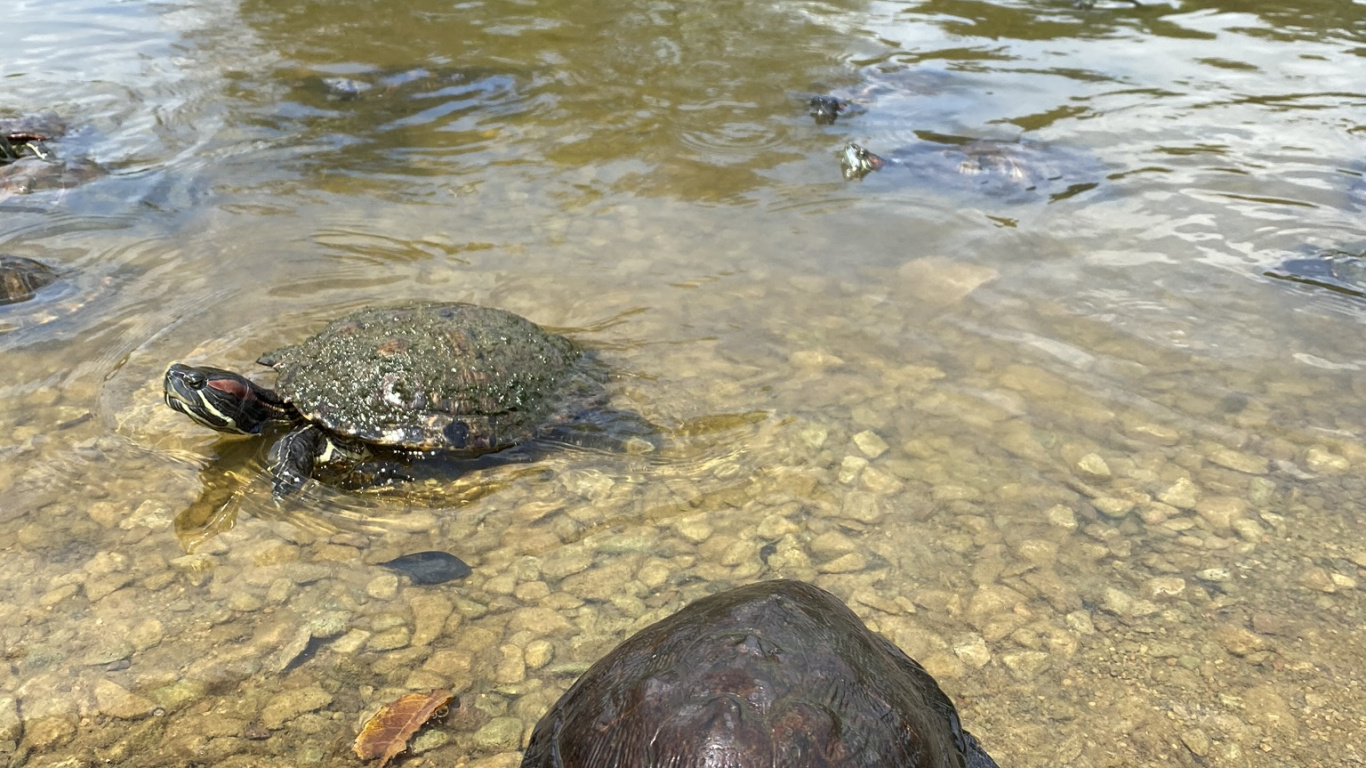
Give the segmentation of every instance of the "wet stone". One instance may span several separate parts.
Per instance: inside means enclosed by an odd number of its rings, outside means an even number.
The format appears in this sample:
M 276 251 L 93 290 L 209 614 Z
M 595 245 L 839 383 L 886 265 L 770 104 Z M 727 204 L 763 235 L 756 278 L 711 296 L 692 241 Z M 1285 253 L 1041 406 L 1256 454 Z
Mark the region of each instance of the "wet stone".
M 22 722 L 19 716 L 17 701 L 12 695 L 0 694 L 0 742 L 10 742 L 17 741 L 22 731 Z
M 521 718 L 504 716 L 493 718 L 476 732 L 471 739 L 474 746 L 482 750 L 490 751 L 495 750 L 514 750 L 520 747 L 523 724 Z
M 850 573 L 864 570 L 867 566 L 866 558 L 861 553 L 852 552 L 829 561 L 817 565 L 817 571 L 824 573 Z
M 521 682 L 525 677 L 526 666 L 522 649 L 514 645 L 505 645 L 500 648 L 501 660 L 497 666 L 494 676 L 495 682 L 501 685 L 507 685 Z
M 370 650 L 379 651 L 387 651 L 406 647 L 410 642 L 410 634 L 407 626 L 399 626 L 377 633 L 370 638 L 367 646 Z
M 1267 646 L 1267 641 L 1259 635 L 1235 624 L 1225 623 L 1216 626 L 1214 633 L 1215 638 L 1224 649 L 1235 656 L 1245 656 L 1258 651 L 1264 650 Z
M 952 651 L 966 664 L 975 669 L 980 669 L 991 661 L 991 653 L 984 639 L 979 634 L 972 634 L 959 639 L 953 646 Z
M 848 455 L 842 460 L 838 474 L 838 481 L 845 485 L 851 485 L 857 480 L 864 469 L 868 467 L 868 460 L 858 456 Z
M 262 710 L 260 719 L 268 729 L 277 730 L 283 727 L 285 723 L 301 715 L 318 710 L 332 702 L 332 696 L 320 687 L 316 685 L 282 692 L 271 699 Z
M 1208 523 L 1217 532 L 1231 531 L 1232 525 L 1246 515 L 1247 504 L 1244 500 L 1234 497 L 1207 497 L 1196 504 L 1197 515 Z
M 54 748 L 70 741 L 76 734 L 75 723 L 68 717 L 55 716 L 38 718 L 26 723 L 24 729 L 24 738 L 26 743 L 33 748 L 40 751 Z
M 1182 732 L 1180 736 L 1182 742 L 1190 752 L 1198 757 L 1205 757 L 1209 754 L 1211 743 L 1209 736 L 1202 730 L 1194 728 Z
M 398 577 L 392 573 L 383 573 L 374 577 L 366 586 L 365 590 L 367 595 L 374 599 L 384 601 L 391 600 L 396 596 L 399 584 Z
M 841 507 L 841 516 L 861 522 L 870 524 L 878 522 L 883 516 L 882 505 L 877 495 L 863 491 L 851 491 L 846 495 Z
M 412 596 L 408 601 L 414 617 L 414 631 L 410 643 L 415 646 L 425 646 L 440 636 L 453 609 L 452 603 L 442 595 L 420 593 Z
M 1045 517 L 1050 524 L 1068 531 L 1075 531 L 1078 526 L 1074 511 L 1069 508 L 1061 505 L 1056 505 L 1045 512 Z
M 1020 651 L 1002 654 L 1001 661 L 1017 680 L 1028 681 L 1035 679 L 1050 666 L 1050 658 L 1047 653 L 1040 651 Z
M 1155 577 L 1150 579 L 1144 584 L 1143 591 L 1144 596 L 1151 599 L 1178 597 L 1186 590 L 1186 583 L 1184 579 L 1172 576 L 1173 577 Z
M 875 432 L 871 430 L 865 430 L 854 435 L 853 441 L 862 453 L 870 459 L 875 459 L 885 453 L 889 448 L 888 444 Z
M 1099 497 L 1092 500 L 1093 506 L 1102 514 L 1112 519 L 1123 519 L 1136 505 L 1134 501 L 1113 497 Z
M 112 681 L 100 679 L 93 688 L 97 707 L 102 714 L 119 719 L 137 719 L 151 714 L 157 707 L 156 703 L 149 699 L 130 692 Z
M 1173 507 L 1186 510 L 1194 509 L 1199 497 L 1199 491 L 1189 478 L 1182 477 L 1158 495 L 1160 501 Z
M 1312 590 L 1329 594 L 1337 592 L 1338 586 L 1326 569 L 1316 566 L 1311 566 L 1302 571 L 1299 579 L 1301 584 Z
M 1210 452 L 1207 458 L 1213 464 L 1240 472 L 1253 475 L 1266 475 L 1270 469 L 1267 459 L 1227 448 L 1218 448 Z
M 1085 477 L 1093 481 L 1106 480 L 1112 476 L 1111 469 L 1103 457 L 1095 453 L 1089 453 L 1080 458 L 1076 464 L 1076 470 Z
M 552 644 L 545 640 L 533 640 L 527 644 L 524 653 L 524 660 L 527 668 L 534 670 L 539 670 L 552 660 L 554 648 Z
M 1330 452 L 1327 448 L 1320 446 L 1315 446 L 1308 449 L 1305 454 L 1304 461 L 1306 468 L 1317 474 L 1328 475 L 1336 475 L 1345 473 L 1350 470 L 1350 463 L 1347 459 Z

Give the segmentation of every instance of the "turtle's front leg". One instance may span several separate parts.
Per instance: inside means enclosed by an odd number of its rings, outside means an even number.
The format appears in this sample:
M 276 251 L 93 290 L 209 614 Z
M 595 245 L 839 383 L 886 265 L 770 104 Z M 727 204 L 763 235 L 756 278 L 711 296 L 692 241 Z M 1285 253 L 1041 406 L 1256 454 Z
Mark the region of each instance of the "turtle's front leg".
M 268 454 L 268 464 L 273 476 L 273 495 L 277 501 L 297 493 L 318 468 L 324 465 L 343 465 L 352 464 L 365 457 L 333 440 L 324 430 L 312 425 L 306 425 L 283 436 L 274 443 Z

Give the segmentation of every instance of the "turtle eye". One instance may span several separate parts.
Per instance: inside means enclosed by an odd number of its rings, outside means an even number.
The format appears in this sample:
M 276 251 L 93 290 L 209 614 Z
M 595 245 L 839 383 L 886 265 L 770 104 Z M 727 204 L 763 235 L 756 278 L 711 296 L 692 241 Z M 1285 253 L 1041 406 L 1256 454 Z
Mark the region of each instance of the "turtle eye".
M 203 388 L 206 383 L 206 378 L 203 373 L 196 371 L 187 371 L 184 375 L 184 380 L 187 385 L 193 389 L 198 390 Z

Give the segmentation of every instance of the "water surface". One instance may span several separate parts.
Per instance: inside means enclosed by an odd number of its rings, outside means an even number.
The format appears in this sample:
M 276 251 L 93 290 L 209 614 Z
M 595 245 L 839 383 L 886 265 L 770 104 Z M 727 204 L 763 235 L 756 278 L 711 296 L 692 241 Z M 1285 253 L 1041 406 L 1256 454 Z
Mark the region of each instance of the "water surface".
M 804 578 L 829 589 L 938 676 L 972 730 L 1004 766 L 1359 766 L 1366 756 L 1350 734 L 1366 726 L 1362 398 L 1366 393 L 1365 304 L 1349 291 L 1283 278 L 1286 264 L 1366 252 L 1365 6 L 1354 2 L 1106 4 L 1084 11 L 1064 2 L 554 3 L 160 3 L 69 1 L 16 7 L 8 15 L 0 116 L 55 111 L 72 126 L 56 151 L 99 164 L 107 174 L 71 188 L 0 198 L 0 251 L 45 260 L 64 276 L 32 301 L 0 308 L 0 595 L 0 748 L 14 765 L 356 765 L 349 744 L 367 714 L 406 691 L 451 687 L 461 704 L 399 763 L 515 765 L 524 734 L 576 674 L 630 633 L 702 594 L 768 577 Z M 414 299 L 470 301 L 509 309 L 571 335 L 610 368 L 612 405 L 657 424 L 665 441 L 652 455 L 572 448 L 397 492 L 355 494 L 312 485 L 297 503 L 273 504 L 259 444 L 212 435 L 160 404 L 160 373 L 176 359 L 253 371 L 255 357 L 360 306 Z M 973 141 L 1024 142 L 1095 186 L 1059 199 L 1028 191 L 1000 197 L 958 182 L 957 164 L 896 167 L 847 183 L 836 155 L 848 141 L 888 154 Z M 450 551 L 475 568 L 467 579 L 418 586 L 376 564 L 425 549 Z M 853 100 L 863 112 L 817 126 L 804 101 L 817 93 Z

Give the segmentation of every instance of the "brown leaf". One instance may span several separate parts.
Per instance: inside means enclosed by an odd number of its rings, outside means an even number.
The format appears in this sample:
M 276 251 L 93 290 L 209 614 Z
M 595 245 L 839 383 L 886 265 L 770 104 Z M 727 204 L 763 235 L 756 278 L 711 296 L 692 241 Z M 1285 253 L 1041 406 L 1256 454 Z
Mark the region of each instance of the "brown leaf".
M 454 697 L 449 690 L 436 689 L 426 693 L 407 694 L 385 705 L 367 722 L 355 741 L 354 751 L 363 761 L 382 757 L 378 768 L 384 768 L 392 758 L 406 749 L 408 739 L 439 709 L 449 704 Z

